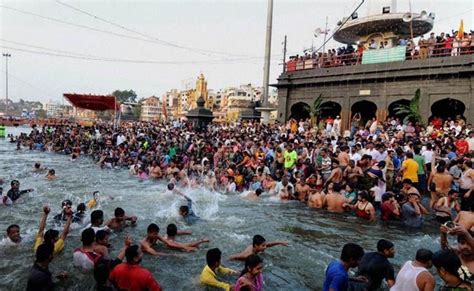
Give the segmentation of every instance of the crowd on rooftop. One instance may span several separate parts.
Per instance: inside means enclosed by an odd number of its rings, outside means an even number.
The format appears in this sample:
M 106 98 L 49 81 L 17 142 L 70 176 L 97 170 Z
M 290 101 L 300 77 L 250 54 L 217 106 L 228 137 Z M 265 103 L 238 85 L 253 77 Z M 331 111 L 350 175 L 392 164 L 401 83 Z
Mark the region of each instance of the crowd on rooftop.
M 414 260 L 404 265 L 397 277 L 388 259 L 395 254 L 394 246 L 390 241 L 380 240 L 374 253 L 365 253 L 355 241 L 343 247 L 340 260 L 331 263 L 326 271 L 324 290 L 348 290 L 348 269 L 359 266 L 358 279 L 350 283 L 364 286 L 362 290 L 377 290 L 385 279 L 387 286 L 400 290 L 422 290 L 434 290 L 434 278 L 427 270 L 433 263 L 447 287 L 470 291 L 470 273 L 474 272 L 474 244 L 473 240 L 474 176 L 474 129 L 461 118 L 449 119 L 433 118 L 426 127 L 421 122 L 402 124 L 399 118 L 390 117 L 386 120 L 372 119 L 362 122 L 360 114 L 355 114 L 351 122 L 351 128 L 343 130 L 340 117 L 323 120 L 318 127 L 309 120 L 295 120 L 267 125 L 253 122 L 226 124 L 211 124 L 204 130 L 197 130 L 190 124 L 178 121 L 163 123 L 139 122 L 124 122 L 116 129 L 111 123 L 101 123 L 88 127 L 75 125 L 35 128 L 30 133 L 10 138 L 18 149 L 42 151 L 68 155 L 72 162 L 82 156 L 90 156 L 102 169 L 125 168 L 137 179 L 153 179 L 166 181 L 169 193 L 183 198 L 183 206 L 176 210 L 189 223 L 199 218 L 192 212 L 192 201 L 179 190 L 200 185 L 228 195 L 242 193 L 242 199 L 257 201 L 266 197 L 283 201 L 293 200 L 305 204 L 310 208 L 336 213 L 353 213 L 361 222 L 370 223 L 380 222 L 422 231 L 424 225 L 440 228 L 441 251 L 434 253 L 423 249 L 418 251 Z M 115 211 L 114 218 L 103 226 L 104 212 L 95 209 L 95 198 L 72 212 L 70 202 L 64 201 L 64 211 L 57 219 L 65 222 L 64 231 L 45 230 L 49 207 L 44 208 L 35 244 L 36 262 L 31 272 L 28 290 L 38 290 L 39 283 L 50 288 L 53 279 L 47 265 L 61 252 L 72 221 L 84 219 L 86 209 L 91 209 L 91 224 L 81 233 L 83 245 L 74 251 L 73 262 L 77 268 L 94 273 L 99 290 L 142 290 L 160 290 L 160 286 L 149 271 L 139 266 L 142 254 L 161 255 L 153 247 L 158 241 L 170 249 L 191 251 L 209 242 L 205 239 L 183 243 L 174 238 L 181 233 L 174 224 L 167 227 L 167 236 L 160 236 L 158 225 L 149 224 L 146 239 L 135 245 L 127 238 L 117 259 L 108 258 L 108 233 L 125 225 L 141 223 L 120 208 Z M 234 286 L 217 280 L 218 273 L 236 273 L 220 265 L 221 250 L 211 248 L 207 254 L 207 264 L 201 274 L 201 283 L 227 290 L 262 290 L 264 286 L 262 276 L 263 263 L 258 254 L 267 247 L 288 244 L 284 242 L 267 242 L 260 236 L 256 235 L 251 246 L 231 258 L 245 260 L 244 270 Z M 10 189 L 2 198 L 3 204 L 14 206 L 17 199 L 25 199 L 32 190 L 20 190 L 19 181 L 13 181 Z M 12 244 L 21 242 L 20 227 L 13 224 L 6 233 Z M 458 236 L 458 248 L 450 247 L 447 242 L 448 235 Z M 49 169 L 47 179 L 56 179 L 54 169 Z M 422 283 L 429 287 L 424 289 L 418 285 L 418 275 Z M 38 163 L 33 171 L 44 170 Z
M 472 54 L 474 51 L 474 32 L 464 32 L 461 37 L 458 32 L 453 30 L 451 33 L 441 33 L 437 35 L 432 31 L 427 38 L 420 36 L 417 43 L 412 38 L 399 38 L 396 44 L 392 44 L 387 40 L 378 42 L 374 39 L 370 39 L 364 44 L 349 45 L 327 50 L 327 52 L 308 52 L 303 55 L 292 56 L 288 62 L 287 67 L 289 71 L 319 67 L 328 67 L 352 65 L 360 64 L 364 51 L 371 50 L 387 49 L 396 46 L 406 46 L 406 59 L 422 59 L 434 57 L 453 56 L 457 56 L 467 54 Z

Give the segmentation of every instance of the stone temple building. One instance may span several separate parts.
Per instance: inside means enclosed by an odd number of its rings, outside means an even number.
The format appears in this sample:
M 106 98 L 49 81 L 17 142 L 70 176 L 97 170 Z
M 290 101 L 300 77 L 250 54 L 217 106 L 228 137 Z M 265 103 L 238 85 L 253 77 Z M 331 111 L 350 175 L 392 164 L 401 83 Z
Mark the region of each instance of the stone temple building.
M 412 49 L 409 38 L 425 35 L 424 39 L 428 40 L 435 16 L 424 11 L 417 13 L 397 13 L 388 6 L 381 9 L 380 13 L 361 18 L 354 15 L 349 19 L 343 19 L 334 33 L 334 39 L 345 44 L 357 46 L 355 50 L 336 56 L 324 53 L 317 53 L 291 59 L 286 65 L 286 70 L 279 76 L 277 84 L 279 102 L 277 119 L 283 122 L 290 118 L 303 119 L 308 118 L 315 99 L 321 95 L 323 99 L 322 110 L 320 118 L 341 116 L 343 127 L 347 129 L 354 114 L 361 113 L 363 122 L 374 117 L 382 121 L 388 116 L 396 116 L 395 108 L 400 104 L 409 104 L 417 89 L 421 90 L 420 110 L 425 122 L 434 117 L 447 118 L 463 118 L 469 123 L 474 123 L 474 47 L 460 48 L 455 51 L 437 43 L 421 48 Z

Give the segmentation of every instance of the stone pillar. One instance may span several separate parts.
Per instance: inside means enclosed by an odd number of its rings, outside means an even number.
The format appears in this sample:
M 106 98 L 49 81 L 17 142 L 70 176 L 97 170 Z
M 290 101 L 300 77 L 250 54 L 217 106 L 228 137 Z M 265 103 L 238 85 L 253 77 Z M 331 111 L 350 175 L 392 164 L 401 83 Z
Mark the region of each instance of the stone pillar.
M 470 94 L 469 98 L 470 100 L 470 104 L 466 104 L 466 107 L 468 111 L 465 113 L 465 117 L 466 117 L 468 123 L 474 123 L 474 76 L 471 76 L 470 79 Z
M 288 114 L 288 103 L 287 105 L 289 98 L 289 89 L 287 88 L 279 88 L 278 91 L 278 106 L 277 117 L 276 119 L 280 122 L 284 122 L 287 120 Z

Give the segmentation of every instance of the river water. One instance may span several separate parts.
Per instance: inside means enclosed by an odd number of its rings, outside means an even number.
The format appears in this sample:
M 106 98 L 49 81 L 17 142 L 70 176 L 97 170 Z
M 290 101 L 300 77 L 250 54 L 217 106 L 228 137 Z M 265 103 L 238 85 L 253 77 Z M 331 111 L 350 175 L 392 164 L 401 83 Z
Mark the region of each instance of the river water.
M 309 209 L 298 202 L 283 203 L 267 198 L 259 202 L 242 201 L 238 195 L 230 196 L 210 192 L 204 189 L 181 189 L 195 201 L 195 212 L 203 219 L 188 228 L 177 216 L 177 209 L 184 201 L 164 195 L 165 183 L 153 181 L 140 182 L 125 170 L 102 170 L 84 155 L 77 162 L 70 162 L 66 156 L 43 152 L 35 152 L 24 149 L 17 152 L 15 144 L 10 144 L 7 139 L 0 139 L 0 175 L 5 181 L 3 186 L 6 193 L 12 179 L 20 180 L 22 189 L 34 188 L 35 192 L 25 194 L 24 202 L 10 207 L 0 206 L 0 230 L 5 233 L 7 226 L 12 223 L 20 224 L 24 240 L 20 247 L 0 246 L 0 290 L 24 290 L 29 271 L 35 258 L 32 247 L 43 205 L 49 205 L 52 210 L 50 217 L 59 212 L 62 199 L 72 199 L 75 208 L 78 203 L 90 200 L 93 191 L 101 191 L 101 197 L 111 196 L 115 199 L 102 199 L 100 209 L 104 210 L 106 220 L 112 217 L 115 207 L 123 207 L 127 213 L 138 216 L 138 225 L 112 235 L 110 241 L 114 247 L 111 253 L 115 255 L 122 246 L 125 235 L 130 234 L 136 243 L 145 237 L 147 225 L 153 222 L 159 224 L 161 235 L 165 232 L 167 224 L 176 223 L 179 229 L 191 229 L 193 233 L 192 237 L 183 236 L 178 240 L 209 238 L 211 242 L 202 246 L 198 251 L 177 256 L 170 256 L 157 258 L 145 255 L 141 264 L 152 271 L 165 290 L 204 290 L 199 284 L 199 275 L 205 263 L 206 250 L 218 246 L 223 253 L 222 264 L 241 271 L 243 264 L 227 260 L 228 256 L 241 250 L 250 243 L 254 234 L 261 234 L 268 240 L 286 240 L 291 244 L 287 247 L 276 247 L 266 250 L 262 256 L 265 264 L 264 274 L 265 290 L 320 290 L 324 279 L 324 271 L 330 260 L 339 257 L 341 248 L 345 243 L 354 242 L 361 244 L 365 250 L 374 251 L 378 239 L 383 238 L 393 241 L 396 247 L 396 256 L 392 260 L 397 272 L 403 262 L 413 258 L 417 249 L 423 247 L 434 251 L 439 249 L 438 231 L 432 226 L 427 226 L 421 231 L 411 232 L 396 226 L 380 224 L 370 225 L 352 216 L 334 215 L 326 212 Z M 61 254 L 54 259 L 50 267 L 53 273 L 65 270 L 70 273 L 70 279 L 60 286 L 60 290 L 93 290 L 94 282 L 92 275 L 80 274 L 72 265 L 72 250 L 80 245 L 80 225 L 73 225 L 73 229 L 67 239 L 65 248 Z M 44 175 L 34 175 L 31 170 L 35 161 L 55 170 L 59 179 L 52 181 L 45 180 Z M 9 128 L 8 133 L 28 132 L 29 128 Z M 47 228 L 56 227 L 49 219 Z M 236 278 L 229 277 L 228 282 L 235 282 Z M 161 246 L 158 251 L 169 252 Z

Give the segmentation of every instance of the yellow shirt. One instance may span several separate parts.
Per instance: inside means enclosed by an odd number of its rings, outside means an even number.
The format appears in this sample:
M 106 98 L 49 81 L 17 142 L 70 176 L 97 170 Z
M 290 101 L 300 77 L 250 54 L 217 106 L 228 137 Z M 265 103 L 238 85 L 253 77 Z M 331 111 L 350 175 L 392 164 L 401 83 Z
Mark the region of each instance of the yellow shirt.
M 87 208 L 91 209 L 97 205 L 97 200 L 94 198 L 92 198 L 92 199 L 88 201 L 86 207 L 87 205 Z
M 411 159 L 406 159 L 402 164 L 403 169 L 404 167 L 403 178 L 404 179 L 409 179 L 414 183 L 418 183 L 418 164 L 415 160 Z
M 62 239 L 58 239 L 54 245 L 54 253 L 52 254 L 56 255 L 64 249 L 64 240 Z M 38 247 L 42 244 L 44 240 L 42 236 L 39 236 L 37 235 L 35 240 L 34 251 L 36 251 Z
M 214 287 L 219 288 L 220 288 L 226 291 L 230 291 L 231 289 L 231 285 L 227 283 L 223 282 L 217 280 L 217 276 L 215 272 L 207 265 L 206 265 L 203 270 L 201 274 L 200 279 L 201 284 L 203 284 Z M 224 266 L 219 266 L 216 270 L 216 272 L 220 273 L 225 274 L 232 272 L 232 270 L 228 268 L 222 267 Z

